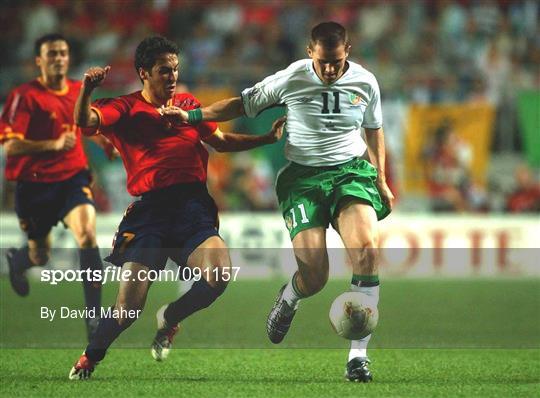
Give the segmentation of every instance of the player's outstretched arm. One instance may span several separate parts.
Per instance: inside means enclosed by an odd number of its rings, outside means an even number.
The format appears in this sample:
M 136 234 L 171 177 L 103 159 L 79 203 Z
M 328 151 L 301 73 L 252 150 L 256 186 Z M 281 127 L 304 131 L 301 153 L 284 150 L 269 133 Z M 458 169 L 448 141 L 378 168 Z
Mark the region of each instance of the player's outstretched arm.
M 29 155 L 37 153 L 67 151 L 73 148 L 76 143 L 76 133 L 71 131 L 62 134 L 59 138 L 50 140 L 38 140 L 16 139 L 10 139 L 4 143 L 4 148 L 7 155 L 10 156 Z
M 87 128 L 94 128 L 99 127 L 99 116 L 95 111 L 91 109 L 91 95 L 94 89 L 102 84 L 110 70 L 110 66 L 106 66 L 105 68 L 95 67 L 90 68 L 85 72 L 82 87 L 74 109 L 74 120 L 77 125 Z
M 215 121 L 219 122 L 224 121 L 228 121 L 244 115 L 244 109 L 241 97 L 234 97 L 216 102 L 209 106 L 188 111 L 186 111 L 174 106 L 161 108 L 160 111 L 163 116 L 171 118 L 176 122 L 186 122 L 194 125 L 202 121 Z
M 377 185 L 381 198 L 390 209 L 392 209 L 394 198 L 394 196 L 386 182 L 385 165 L 385 154 L 384 133 L 382 128 L 374 129 L 369 129 L 365 128 L 366 136 L 366 142 L 371 163 L 375 166 L 378 172 Z
M 232 97 L 234 98 L 224 99 L 206 107 L 200 108 L 202 120 L 209 121 L 214 121 L 218 122 L 223 121 L 228 121 L 244 115 L 244 109 L 241 97 Z M 195 113 L 189 113 L 192 112 L 197 112 L 197 109 L 188 112 L 188 116 L 196 117 Z
M 275 143 L 277 141 L 283 136 L 283 129 L 286 121 L 286 117 L 282 117 L 274 121 L 271 129 L 267 134 L 257 136 L 242 134 L 223 132 L 218 128 L 212 135 L 203 140 L 219 152 L 233 152 L 244 151 L 264 145 Z

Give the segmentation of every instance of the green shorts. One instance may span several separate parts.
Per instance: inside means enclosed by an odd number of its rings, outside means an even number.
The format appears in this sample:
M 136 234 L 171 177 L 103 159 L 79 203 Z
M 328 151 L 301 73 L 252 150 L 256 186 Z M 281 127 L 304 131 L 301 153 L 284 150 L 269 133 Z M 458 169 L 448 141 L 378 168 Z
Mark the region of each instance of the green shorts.
M 391 211 L 382 201 L 376 185 L 377 171 L 367 160 L 356 158 L 339 165 L 323 167 L 312 167 L 291 163 L 282 170 L 277 177 L 276 189 L 279 205 L 292 240 L 300 231 L 315 227 L 327 227 L 337 217 L 338 205 L 341 199 L 348 196 L 361 199 L 373 207 L 379 220 L 384 219 Z

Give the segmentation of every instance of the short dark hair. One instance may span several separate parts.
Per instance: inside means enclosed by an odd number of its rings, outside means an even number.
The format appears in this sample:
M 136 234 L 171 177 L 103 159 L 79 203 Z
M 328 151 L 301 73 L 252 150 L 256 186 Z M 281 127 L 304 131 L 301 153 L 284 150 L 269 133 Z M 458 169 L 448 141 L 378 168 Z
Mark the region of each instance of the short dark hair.
M 317 25 L 312 29 L 311 33 L 310 48 L 312 48 L 318 43 L 327 48 L 334 48 L 342 44 L 348 47 L 349 43 L 348 35 L 346 30 L 340 23 L 329 21 L 331 22 L 324 22 Z
M 60 41 L 65 41 L 68 45 L 69 47 L 69 43 L 68 41 L 62 34 L 58 33 L 50 33 L 42 36 L 37 39 L 34 44 L 34 48 L 35 56 L 40 56 L 41 52 L 40 53 L 42 44 L 49 42 Z
M 136 49 L 134 64 L 137 74 L 140 67 L 148 71 L 154 66 L 160 55 L 167 53 L 175 54 L 178 55 L 179 49 L 175 43 L 161 36 L 154 36 L 146 38 L 140 42 Z

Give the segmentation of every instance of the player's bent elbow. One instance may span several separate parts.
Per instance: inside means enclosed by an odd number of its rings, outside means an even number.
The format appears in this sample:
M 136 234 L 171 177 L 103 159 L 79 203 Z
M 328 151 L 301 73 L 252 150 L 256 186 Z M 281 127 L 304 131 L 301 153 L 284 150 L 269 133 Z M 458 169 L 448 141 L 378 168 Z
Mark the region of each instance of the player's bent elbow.
M 100 120 L 96 113 L 92 109 L 87 115 L 83 112 L 75 110 L 74 115 L 74 121 L 76 125 L 82 128 L 93 129 L 98 129 Z M 84 134 L 87 135 L 94 135 L 92 134 Z

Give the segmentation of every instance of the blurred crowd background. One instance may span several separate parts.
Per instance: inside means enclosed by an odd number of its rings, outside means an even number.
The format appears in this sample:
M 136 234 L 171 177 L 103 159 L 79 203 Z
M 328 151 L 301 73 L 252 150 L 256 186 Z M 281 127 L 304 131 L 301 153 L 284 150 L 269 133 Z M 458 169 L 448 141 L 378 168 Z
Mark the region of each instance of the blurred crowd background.
M 140 83 L 133 67 L 133 51 L 142 38 L 152 34 L 164 35 L 178 43 L 181 49 L 180 89 L 192 91 L 205 104 L 233 95 L 298 59 L 305 58 L 311 28 L 319 22 L 333 20 L 347 26 L 352 46 L 350 59 L 362 64 L 377 76 L 381 90 L 387 140 L 389 178 L 398 199 L 398 211 L 497 212 L 540 212 L 540 6 L 537 0 L 448 0 L 384 1 L 323 0 L 303 1 L 272 0 L 260 1 L 117 0 L 22 0 L 0 1 L 1 40 L 0 103 L 4 102 L 10 89 L 37 76 L 33 53 L 33 41 L 44 33 L 61 32 L 69 39 L 72 58 L 70 76 L 79 79 L 90 65 L 112 65 L 112 70 L 99 96 L 120 95 L 140 89 Z M 276 204 L 273 188 L 276 171 L 286 163 L 282 151 L 283 142 L 274 146 L 238 154 L 212 154 L 209 169 L 209 185 L 220 208 L 228 211 L 275 210 Z M 121 161 L 108 162 L 99 149 L 87 144 L 96 178 L 95 191 L 100 211 L 122 211 L 132 199 L 121 186 L 125 178 Z M 226 124 L 222 129 L 256 133 L 266 132 L 280 111 L 271 111 L 254 120 L 242 119 Z M 12 185 L 2 181 L 2 209 L 12 209 Z

